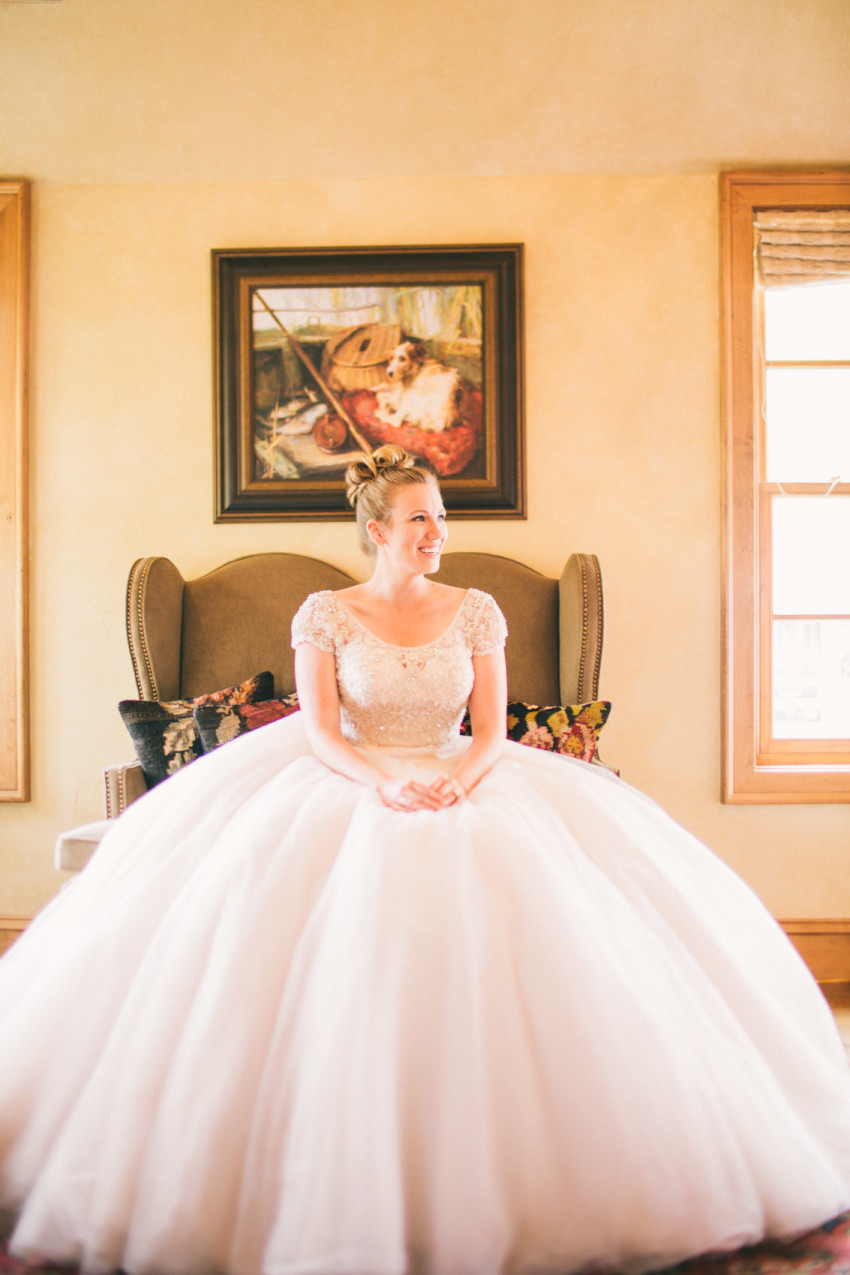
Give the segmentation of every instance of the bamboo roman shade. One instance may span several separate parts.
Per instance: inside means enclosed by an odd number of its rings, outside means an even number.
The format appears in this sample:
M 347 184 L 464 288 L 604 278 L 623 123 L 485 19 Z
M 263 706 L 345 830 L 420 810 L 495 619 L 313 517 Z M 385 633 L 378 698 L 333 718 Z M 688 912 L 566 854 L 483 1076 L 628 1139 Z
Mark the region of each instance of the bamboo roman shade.
M 827 282 L 850 277 L 850 208 L 828 210 L 756 210 L 754 219 L 756 268 L 758 280 L 764 288 Z

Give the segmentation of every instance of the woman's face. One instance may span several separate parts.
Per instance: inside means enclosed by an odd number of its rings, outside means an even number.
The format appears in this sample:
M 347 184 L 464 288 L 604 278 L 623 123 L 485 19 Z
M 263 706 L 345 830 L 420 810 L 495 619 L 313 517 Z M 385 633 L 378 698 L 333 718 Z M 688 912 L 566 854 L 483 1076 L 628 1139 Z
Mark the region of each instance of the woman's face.
M 379 551 L 400 565 L 421 573 L 432 573 L 439 569 L 441 552 L 447 536 L 445 521 L 446 514 L 439 489 L 434 482 L 427 481 L 399 487 L 392 501 L 389 520 L 385 523 L 370 523 Z

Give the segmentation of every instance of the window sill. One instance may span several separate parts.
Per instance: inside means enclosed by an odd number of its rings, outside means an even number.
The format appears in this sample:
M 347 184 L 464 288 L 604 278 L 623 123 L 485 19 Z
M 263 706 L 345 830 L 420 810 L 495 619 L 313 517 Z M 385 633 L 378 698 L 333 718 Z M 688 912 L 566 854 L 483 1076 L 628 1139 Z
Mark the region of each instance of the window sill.
M 724 786 L 723 802 L 730 804 L 829 804 L 850 803 L 850 765 L 832 765 L 806 766 L 783 764 L 758 764 L 742 768 L 728 776 Z

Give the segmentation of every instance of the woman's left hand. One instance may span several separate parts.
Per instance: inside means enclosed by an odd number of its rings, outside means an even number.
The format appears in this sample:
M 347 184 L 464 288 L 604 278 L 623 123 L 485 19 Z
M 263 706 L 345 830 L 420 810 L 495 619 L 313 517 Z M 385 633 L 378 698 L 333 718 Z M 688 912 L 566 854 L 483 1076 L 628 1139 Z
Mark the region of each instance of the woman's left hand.
M 458 804 L 466 798 L 467 794 L 461 783 L 454 777 L 447 775 L 441 775 L 430 786 L 431 790 L 438 795 L 443 805 L 448 806 Z

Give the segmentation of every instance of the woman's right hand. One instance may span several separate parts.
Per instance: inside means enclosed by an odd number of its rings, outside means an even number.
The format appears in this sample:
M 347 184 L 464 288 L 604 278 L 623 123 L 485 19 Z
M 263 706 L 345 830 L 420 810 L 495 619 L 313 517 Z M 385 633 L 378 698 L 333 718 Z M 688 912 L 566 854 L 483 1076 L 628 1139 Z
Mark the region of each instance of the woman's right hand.
M 439 810 L 450 804 L 442 794 L 416 780 L 410 780 L 388 778 L 376 786 L 376 790 L 383 804 L 393 810 L 402 811 Z

